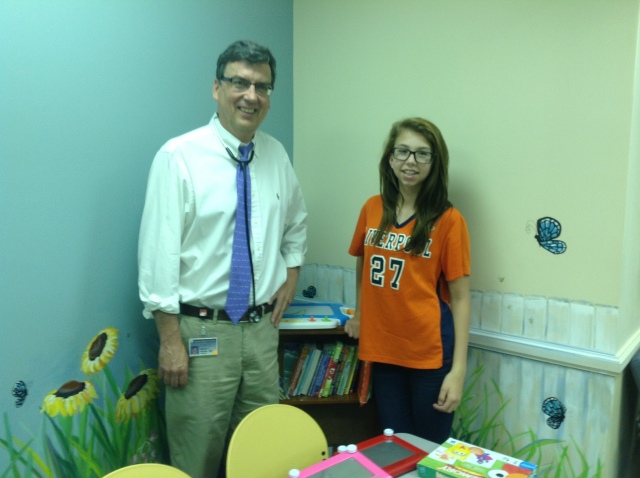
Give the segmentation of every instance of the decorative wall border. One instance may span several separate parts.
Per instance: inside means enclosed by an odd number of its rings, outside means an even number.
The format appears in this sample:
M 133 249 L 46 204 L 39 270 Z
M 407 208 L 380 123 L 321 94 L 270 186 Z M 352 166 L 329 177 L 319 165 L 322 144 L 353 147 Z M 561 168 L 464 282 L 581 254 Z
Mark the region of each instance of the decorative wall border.
M 471 290 L 471 326 L 470 345 L 476 347 L 594 372 L 612 375 L 620 374 L 631 359 L 640 340 L 640 330 L 636 331 L 621 348 L 617 348 L 616 340 L 618 331 L 619 308 L 611 306 L 537 296 L 523 296 L 517 294 Z M 355 305 L 355 270 L 323 264 L 308 264 L 302 268 L 297 292 L 297 296 L 322 302 L 336 302 L 351 306 Z

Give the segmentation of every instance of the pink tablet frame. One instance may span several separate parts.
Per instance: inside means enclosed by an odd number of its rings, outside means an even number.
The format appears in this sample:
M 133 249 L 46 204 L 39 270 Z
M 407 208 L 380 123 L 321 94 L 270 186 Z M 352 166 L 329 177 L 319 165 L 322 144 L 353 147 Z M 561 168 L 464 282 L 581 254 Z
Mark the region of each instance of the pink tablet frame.
M 308 478 L 315 474 L 330 468 L 335 465 L 349 459 L 353 459 L 373 474 L 370 478 L 393 478 L 393 477 L 361 453 L 357 451 L 353 453 L 346 452 L 337 454 L 325 460 L 304 469 L 300 471 L 300 478 Z

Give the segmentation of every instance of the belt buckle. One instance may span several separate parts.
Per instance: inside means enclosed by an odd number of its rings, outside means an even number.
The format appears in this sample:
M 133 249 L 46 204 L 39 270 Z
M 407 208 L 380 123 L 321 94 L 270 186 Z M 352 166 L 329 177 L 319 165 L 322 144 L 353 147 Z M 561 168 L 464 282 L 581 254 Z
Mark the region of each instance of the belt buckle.
M 251 311 L 248 316 L 248 321 L 251 323 L 258 323 L 261 319 L 262 314 L 258 314 L 258 309 L 261 309 L 261 306 L 258 306 L 252 310 Z

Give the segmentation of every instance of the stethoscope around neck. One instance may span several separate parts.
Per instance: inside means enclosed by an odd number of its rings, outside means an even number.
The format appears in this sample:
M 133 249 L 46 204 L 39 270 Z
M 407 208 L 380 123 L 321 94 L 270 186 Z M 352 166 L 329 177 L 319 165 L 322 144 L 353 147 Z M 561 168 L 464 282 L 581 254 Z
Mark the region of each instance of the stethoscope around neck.
M 246 183 L 248 171 L 247 167 L 253 159 L 255 151 L 253 148 L 250 156 L 247 161 L 240 161 L 226 145 L 223 140 L 218 130 L 218 126 L 214 124 L 213 128 L 221 144 L 225 149 L 230 158 L 242 168 L 244 185 L 244 193 L 245 223 L 247 234 L 247 249 L 249 253 L 249 258 L 252 280 L 252 304 L 255 308 L 256 303 L 255 278 L 252 254 L 250 243 L 249 211 L 247 198 L 248 199 Z M 249 317 L 250 321 L 255 322 L 260 319 L 254 310 Z M 215 118 L 219 120 L 218 114 L 216 113 Z
M 226 145 L 225 144 L 225 149 L 227 153 L 231 159 L 242 167 L 243 171 L 243 173 L 246 173 L 246 168 L 253 159 L 255 151 L 252 148 L 251 154 L 248 160 L 246 161 L 242 161 L 238 159 Z

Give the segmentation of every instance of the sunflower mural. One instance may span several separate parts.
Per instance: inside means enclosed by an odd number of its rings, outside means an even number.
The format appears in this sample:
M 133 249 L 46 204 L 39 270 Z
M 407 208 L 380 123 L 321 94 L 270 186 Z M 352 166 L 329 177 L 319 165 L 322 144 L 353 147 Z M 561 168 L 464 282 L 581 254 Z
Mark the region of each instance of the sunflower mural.
M 42 411 L 47 413 L 50 417 L 54 417 L 59 413 L 63 416 L 70 416 L 83 411 L 86 405 L 92 402 L 94 398 L 98 398 L 92 383 L 88 381 L 74 381 L 67 382 L 58 389 L 51 392 L 45 397 L 42 409 Z
M 153 405 L 155 399 L 159 393 L 159 380 L 156 369 L 149 369 L 141 372 L 138 376 L 131 380 L 125 393 L 121 395 L 117 403 L 116 410 L 116 421 L 127 423 L 132 417 L 136 418 Z
M 41 412 L 46 420 L 43 430 L 44 457 L 40 455 L 31 445 L 35 438 L 26 443 L 13 438 L 5 412 L 5 429 L 6 439 L 0 439 L 0 464 L 3 447 L 10 458 L 9 466 L 0 465 L 0 476 L 27 476 L 57 478 L 99 478 L 116 469 L 130 464 L 148 462 L 167 462 L 164 420 L 158 401 L 160 394 L 160 382 L 156 370 L 143 367 L 135 377 L 127 368 L 121 387 L 109 368 L 118 350 L 118 329 L 109 326 L 99 332 L 88 344 L 81 358 L 80 369 L 88 377 L 82 380 L 75 376 L 44 396 Z
M 81 369 L 85 374 L 90 375 L 94 374 L 104 369 L 104 368 L 114 356 L 118 346 L 118 331 L 114 328 L 108 327 L 98 333 L 94 339 L 89 344 L 82 357 Z

